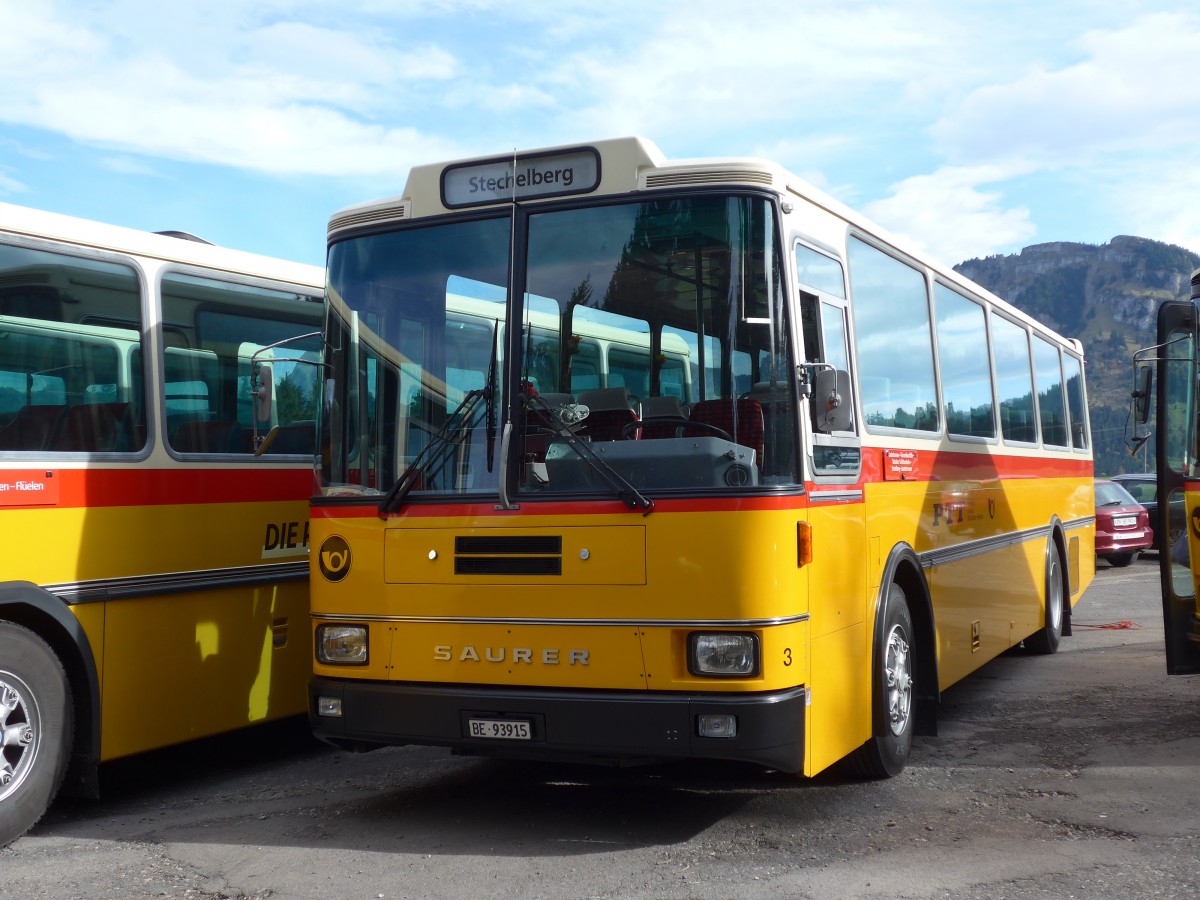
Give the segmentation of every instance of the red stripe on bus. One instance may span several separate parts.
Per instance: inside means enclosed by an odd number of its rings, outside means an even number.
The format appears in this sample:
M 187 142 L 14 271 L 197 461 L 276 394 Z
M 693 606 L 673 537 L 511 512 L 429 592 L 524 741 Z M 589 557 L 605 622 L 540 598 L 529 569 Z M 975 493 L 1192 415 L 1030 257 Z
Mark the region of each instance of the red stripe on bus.
M 262 468 L 220 469 L 58 469 L 46 466 L 45 471 L 58 480 L 58 508 L 120 507 L 260 502 L 288 500 L 308 500 L 314 492 L 315 484 L 312 469 L 289 470 Z

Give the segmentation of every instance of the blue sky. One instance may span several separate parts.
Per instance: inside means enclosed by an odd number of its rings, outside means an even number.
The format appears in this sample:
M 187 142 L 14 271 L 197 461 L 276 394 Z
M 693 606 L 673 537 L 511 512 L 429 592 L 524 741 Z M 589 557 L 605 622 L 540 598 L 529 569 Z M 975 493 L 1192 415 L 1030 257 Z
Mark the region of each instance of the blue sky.
M 675 0 L 254 0 L 0 0 L 0 200 L 150 230 L 185 229 L 221 245 L 314 263 L 323 263 L 326 223 L 341 206 L 399 193 L 412 164 L 633 134 L 651 138 L 669 158 L 747 154 L 774 159 L 949 264 L 1059 239 L 1101 244 L 1118 234 L 1135 234 L 1200 250 L 1200 88 L 1196 46 L 1200 9 L 1180 3 L 1094 0 L 858 2 Z

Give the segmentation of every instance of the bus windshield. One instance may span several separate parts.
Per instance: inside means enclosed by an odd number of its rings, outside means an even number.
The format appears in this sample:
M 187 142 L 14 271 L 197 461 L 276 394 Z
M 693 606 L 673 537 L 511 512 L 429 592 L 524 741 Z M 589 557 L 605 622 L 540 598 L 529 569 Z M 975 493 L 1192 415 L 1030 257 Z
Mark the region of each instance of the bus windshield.
M 333 244 L 329 259 L 332 381 L 327 411 L 331 451 L 323 465 L 327 488 L 386 491 L 415 463 L 404 492 L 412 498 L 499 492 L 503 477 L 524 497 L 612 492 L 614 483 L 654 492 L 756 490 L 799 483 L 795 383 L 780 269 L 782 259 L 771 202 L 749 195 L 706 193 L 637 202 L 535 210 L 353 237 Z M 471 392 L 482 392 L 482 401 L 462 405 Z M 514 260 L 509 243 L 526 249 Z

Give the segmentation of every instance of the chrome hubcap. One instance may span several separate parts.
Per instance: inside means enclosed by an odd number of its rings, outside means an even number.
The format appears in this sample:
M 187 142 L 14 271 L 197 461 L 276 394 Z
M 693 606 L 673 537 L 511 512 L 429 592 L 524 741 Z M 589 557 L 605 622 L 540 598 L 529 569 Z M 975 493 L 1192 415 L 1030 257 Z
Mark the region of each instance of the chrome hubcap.
M 899 736 L 907 729 L 911 713 L 912 691 L 912 674 L 909 644 L 905 632 L 899 625 L 894 625 L 889 633 L 885 650 L 885 673 L 889 724 L 893 734 Z
M 1051 627 L 1056 632 L 1061 631 L 1063 620 L 1063 594 L 1061 577 L 1057 557 L 1054 558 L 1048 573 L 1047 602 Z
M 9 673 L 0 672 L 0 800 L 4 799 L 18 788 L 30 771 L 39 746 L 39 717 L 36 704 L 26 685 Z

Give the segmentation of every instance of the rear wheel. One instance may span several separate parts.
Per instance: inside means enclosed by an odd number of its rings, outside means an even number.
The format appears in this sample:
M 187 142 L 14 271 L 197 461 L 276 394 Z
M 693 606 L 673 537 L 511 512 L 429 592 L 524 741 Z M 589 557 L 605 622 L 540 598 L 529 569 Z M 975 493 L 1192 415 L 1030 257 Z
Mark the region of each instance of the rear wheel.
M 886 598 L 882 645 L 876 649 L 873 678 L 875 713 L 873 718 L 875 734 L 851 755 L 850 763 L 862 776 L 878 779 L 892 777 L 903 771 L 911 749 L 914 724 L 915 655 L 913 626 L 904 591 L 899 585 L 891 584 Z
M 1042 629 L 1025 640 L 1025 647 L 1034 653 L 1047 654 L 1054 653 L 1058 649 L 1062 634 L 1066 600 L 1063 584 L 1060 558 L 1057 544 L 1052 541 L 1047 550 L 1045 578 L 1045 623 Z M 1131 561 L 1124 563 L 1113 562 L 1114 565 L 1128 565 Z
M 61 663 L 49 646 L 33 632 L 14 623 L 0 622 L 0 847 L 6 846 L 37 823 L 50 805 L 63 779 L 73 733 L 73 718 L 69 685 Z
M 1138 552 L 1131 552 L 1133 553 L 1115 554 L 1106 556 L 1105 559 L 1114 567 L 1129 567 L 1138 557 Z

